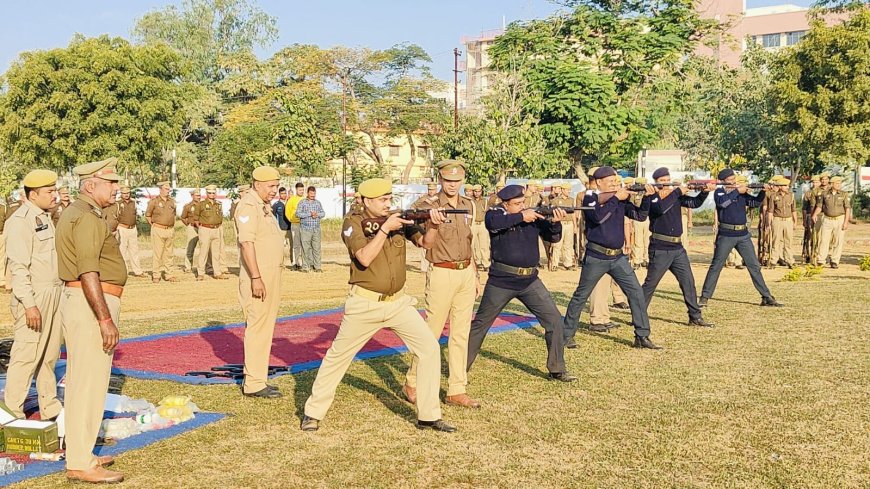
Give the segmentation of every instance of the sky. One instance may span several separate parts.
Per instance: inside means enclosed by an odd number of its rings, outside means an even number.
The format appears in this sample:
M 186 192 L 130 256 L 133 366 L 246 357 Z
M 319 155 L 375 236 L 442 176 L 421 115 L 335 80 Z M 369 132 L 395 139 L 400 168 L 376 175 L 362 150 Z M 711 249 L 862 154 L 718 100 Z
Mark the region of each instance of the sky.
M 278 20 L 279 41 L 257 53 L 264 58 L 282 47 L 296 43 L 316 44 L 326 48 L 338 45 L 384 49 L 403 42 L 415 43 L 424 48 L 433 59 L 432 70 L 436 78 L 452 80 L 453 48 L 461 48 L 460 37 L 478 35 L 483 31 L 500 28 L 504 22 L 546 17 L 561 8 L 557 3 L 545 0 L 259 0 L 257 5 Z M 135 20 L 149 11 L 171 4 L 181 4 L 179 0 L 3 0 L 3 11 L 0 17 L 0 72 L 4 72 L 21 52 L 66 46 L 77 32 L 91 37 L 105 34 L 129 38 Z M 812 0 L 747 0 L 747 8 L 789 3 L 807 6 Z

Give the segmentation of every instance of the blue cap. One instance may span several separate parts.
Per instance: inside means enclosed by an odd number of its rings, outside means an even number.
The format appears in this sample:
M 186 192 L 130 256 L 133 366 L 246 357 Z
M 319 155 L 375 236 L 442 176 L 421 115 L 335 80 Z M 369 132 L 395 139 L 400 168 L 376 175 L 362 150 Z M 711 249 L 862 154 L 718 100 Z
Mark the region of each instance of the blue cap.
M 506 201 L 520 197 L 524 195 L 524 188 L 519 185 L 507 185 L 497 193 L 498 198 L 502 200 L 502 201 Z
M 728 168 L 725 168 L 718 173 L 717 178 L 720 181 L 732 176 L 736 174 L 735 173 L 732 169 Z
M 613 176 L 617 174 L 614 168 L 608 166 L 604 166 L 597 169 L 593 174 L 593 178 L 597 180 L 606 178 L 610 176 Z
M 669 176 L 669 170 L 665 167 L 660 167 L 653 172 L 652 177 L 654 180 L 665 176 Z

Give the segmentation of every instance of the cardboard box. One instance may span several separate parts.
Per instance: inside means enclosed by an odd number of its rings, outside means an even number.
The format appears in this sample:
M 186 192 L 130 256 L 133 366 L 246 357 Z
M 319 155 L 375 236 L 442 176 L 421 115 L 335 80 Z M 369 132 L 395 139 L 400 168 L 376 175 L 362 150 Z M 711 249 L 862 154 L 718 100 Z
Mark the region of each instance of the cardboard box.
M 17 419 L 6 406 L 0 401 L 0 425 L 2 425 L 2 451 L 10 453 L 30 453 L 34 452 L 51 453 L 57 451 L 59 447 L 58 431 L 56 422 Z

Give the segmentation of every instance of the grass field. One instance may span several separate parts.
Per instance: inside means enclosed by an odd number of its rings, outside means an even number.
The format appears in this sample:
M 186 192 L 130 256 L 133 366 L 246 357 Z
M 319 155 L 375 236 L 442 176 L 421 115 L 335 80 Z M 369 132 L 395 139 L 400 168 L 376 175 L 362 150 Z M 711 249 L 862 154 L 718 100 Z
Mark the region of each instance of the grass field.
M 870 250 L 870 224 L 853 226 L 848 233 L 849 245 L 839 270 L 825 269 L 817 281 L 781 282 L 785 269 L 763 271 L 774 296 L 787 306 L 781 309 L 761 308 L 746 271 L 726 269 L 704 317 L 717 325 L 712 331 L 685 327 L 686 313 L 675 279 L 666 276 L 650 307 L 653 340 L 667 348 L 661 352 L 630 349 L 631 327 L 624 326 L 609 334 L 578 334 L 579 349 L 566 351 L 569 369 L 581 379 L 569 386 L 545 380 L 545 350 L 540 328 L 490 336 L 471 374 L 469 393 L 484 405 L 476 411 L 444 406 L 444 417 L 460 430 L 453 435 L 416 431 L 414 410 L 399 397 L 408 358 L 396 355 L 353 364 L 339 389 L 334 406 L 317 433 L 302 433 L 298 426 L 302 407 L 316 372 L 280 377 L 274 381 L 287 396 L 279 401 L 245 399 L 234 386 L 188 386 L 170 382 L 127 379 L 122 393 L 154 402 L 169 394 L 189 394 L 202 409 L 232 414 L 221 422 L 119 457 L 115 467 L 127 475 L 123 487 L 343 487 L 856 487 L 870 487 L 870 272 L 859 272 L 856 262 Z M 240 320 L 235 280 L 195 282 L 188 273 L 180 283 L 154 285 L 143 279 L 130 279 L 122 305 L 122 336 L 130 337 Z M 281 315 L 341 306 L 346 291 L 347 257 L 332 230 L 324 239 L 325 274 L 284 273 Z M 709 227 L 695 229 L 690 251 L 699 288 L 712 250 Z M 576 285 L 578 272 L 541 273 L 562 309 Z M 61 473 L 12 487 L 59 487 L 66 479 Z M 407 290 L 420 298 L 424 280 L 421 274 L 410 273 Z M 0 336 L 10 335 L 8 308 L 0 310 Z M 614 321 L 628 325 L 629 314 L 615 311 Z

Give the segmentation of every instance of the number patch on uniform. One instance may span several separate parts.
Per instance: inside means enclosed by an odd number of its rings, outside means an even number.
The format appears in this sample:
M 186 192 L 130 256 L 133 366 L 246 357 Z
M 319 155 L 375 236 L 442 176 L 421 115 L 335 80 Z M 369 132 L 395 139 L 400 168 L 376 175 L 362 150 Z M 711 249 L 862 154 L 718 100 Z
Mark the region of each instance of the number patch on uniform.
M 365 227 L 364 232 L 366 235 L 373 235 L 378 232 L 380 228 L 380 224 L 376 222 L 372 221 L 369 221 L 365 223 Z

